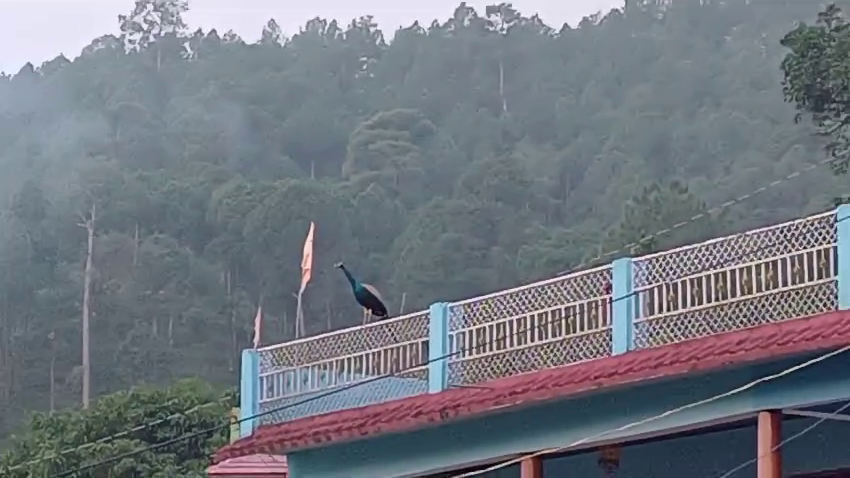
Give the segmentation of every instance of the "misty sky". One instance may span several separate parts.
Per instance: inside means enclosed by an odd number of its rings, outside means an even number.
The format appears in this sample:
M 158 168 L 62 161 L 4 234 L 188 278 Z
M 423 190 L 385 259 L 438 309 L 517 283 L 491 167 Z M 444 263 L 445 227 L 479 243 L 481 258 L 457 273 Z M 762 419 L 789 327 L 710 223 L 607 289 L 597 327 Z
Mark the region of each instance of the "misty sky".
M 25 62 L 30 61 L 37 66 L 61 53 L 73 59 L 93 39 L 101 35 L 117 32 L 117 16 L 132 10 L 133 0 L 0 0 L 0 70 L 15 74 Z M 217 0 L 190 0 L 190 11 L 186 19 L 190 27 L 217 28 L 222 32 L 231 28 L 248 41 L 255 41 L 268 18 L 275 18 L 287 34 L 293 33 L 308 20 L 316 16 L 338 19 L 346 23 L 357 15 L 372 14 L 389 38 L 396 27 L 409 24 L 417 19 L 428 24 L 434 17 L 442 21 L 447 19 L 460 0 Z M 513 5 L 523 13 L 529 15 L 537 13 L 550 25 L 560 27 L 565 21 L 573 25 L 585 15 L 621 6 L 624 2 L 615 0 L 513 0 Z M 484 6 L 498 1 L 473 1 L 466 2 L 482 12 Z

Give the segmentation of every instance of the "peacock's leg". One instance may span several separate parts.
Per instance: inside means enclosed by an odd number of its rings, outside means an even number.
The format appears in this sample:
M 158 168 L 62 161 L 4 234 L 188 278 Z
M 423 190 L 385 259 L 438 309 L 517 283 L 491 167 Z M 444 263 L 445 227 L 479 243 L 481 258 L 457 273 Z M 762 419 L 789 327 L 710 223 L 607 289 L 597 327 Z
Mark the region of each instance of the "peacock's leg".
M 363 325 L 365 325 L 368 323 L 369 313 L 368 309 L 364 308 L 363 309 Z

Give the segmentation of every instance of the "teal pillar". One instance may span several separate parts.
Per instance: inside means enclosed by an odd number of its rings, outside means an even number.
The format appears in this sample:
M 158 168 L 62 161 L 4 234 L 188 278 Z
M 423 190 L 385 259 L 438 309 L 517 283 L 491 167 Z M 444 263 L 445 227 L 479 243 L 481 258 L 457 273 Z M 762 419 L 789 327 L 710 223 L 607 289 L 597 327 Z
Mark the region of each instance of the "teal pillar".
M 844 204 L 839 206 L 836 211 L 837 257 L 838 268 L 837 274 L 838 306 L 838 310 L 850 310 L 850 205 Z
M 259 411 L 259 355 L 257 351 L 253 349 L 246 349 L 242 351 L 241 364 L 240 391 L 240 437 L 246 437 L 252 434 L 257 425 L 257 418 L 255 418 Z
M 634 325 L 635 311 L 634 282 L 633 259 L 628 257 L 615 260 L 612 264 L 612 354 L 616 355 L 624 353 L 634 348 Z
M 447 389 L 448 385 L 449 339 L 449 303 L 435 303 L 430 306 L 429 313 L 429 324 L 428 389 L 429 393 L 438 393 Z

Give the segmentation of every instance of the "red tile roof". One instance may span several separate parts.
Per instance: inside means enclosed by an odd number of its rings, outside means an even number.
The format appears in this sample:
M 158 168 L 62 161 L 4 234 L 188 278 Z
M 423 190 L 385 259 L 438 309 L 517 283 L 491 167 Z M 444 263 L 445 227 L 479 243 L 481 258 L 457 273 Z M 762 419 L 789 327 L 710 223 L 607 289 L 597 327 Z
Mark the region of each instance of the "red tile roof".
M 508 407 L 533 404 L 646 380 L 664 378 L 716 369 L 726 366 L 833 348 L 850 343 L 850 312 L 839 311 L 696 339 L 666 346 L 629 352 L 624 354 L 556 368 L 543 370 L 488 382 L 480 388 L 457 388 L 434 394 L 425 394 L 379 404 L 303 418 L 283 423 L 259 427 L 254 434 L 222 448 L 215 457 L 216 461 L 257 453 L 279 453 L 290 450 L 322 446 L 337 442 L 361 439 L 367 436 L 405 431 L 476 415 L 504 410 Z
M 231 458 L 210 467 L 206 470 L 209 477 L 228 476 L 243 476 L 247 475 L 258 476 L 272 476 L 280 478 L 286 478 L 288 474 L 288 467 L 286 457 L 278 455 L 258 454 Z

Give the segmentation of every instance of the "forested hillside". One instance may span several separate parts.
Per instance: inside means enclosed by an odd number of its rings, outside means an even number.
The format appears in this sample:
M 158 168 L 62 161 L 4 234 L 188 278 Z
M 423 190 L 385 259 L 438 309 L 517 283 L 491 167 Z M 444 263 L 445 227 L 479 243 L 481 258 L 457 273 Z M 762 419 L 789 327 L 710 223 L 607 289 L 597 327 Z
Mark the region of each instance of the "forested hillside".
M 81 321 L 86 264 L 91 249 L 91 355 L 93 396 L 140 383 L 164 383 L 195 375 L 216 383 L 235 384 L 239 350 L 250 343 L 252 319 L 261 297 L 265 314 L 264 343 L 292 337 L 302 244 L 311 219 L 317 223 L 313 280 L 304 297 L 308 334 L 354 325 L 362 317 L 341 274 L 330 266 L 341 259 L 361 278 L 379 287 L 394 312 L 421 309 L 433 301 L 458 299 L 551 275 L 781 178 L 824 157 L 810 126 L 794 123 L 794 106 L 784 103 L 779 66 L 785 51 L 778 41 L 800 20 L 814 19 L 818 5 L 795 0 L 630 0 L 626 9 L 588 18 L 576 26 L 554 26 L 499 4 L 479 13 L 463 5 L 431 24 L 383 32 L 366 16 L 350 22 L 316 19 L 287 39 L 271 19 L 258 44 L 247 44 L 232 33 L 190 30 L 181 19 L 182 2 L 145 2 L 120 20 L 122 35 L 97 38 L 74 62 L 62 57 L 0 78 L 0 430 L 16 425 L 24 409 L 48 409 L 53 374 L 57 408 L 80 402 Z M 656 249 L 825 209 L 845 191 L 842 180 L 823 167 L 649 245 Z

